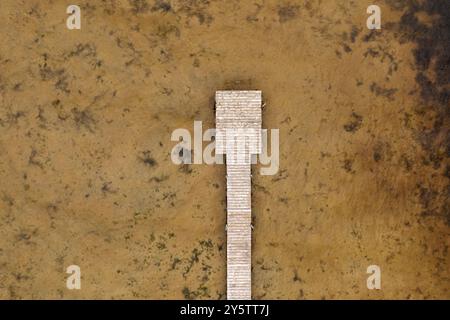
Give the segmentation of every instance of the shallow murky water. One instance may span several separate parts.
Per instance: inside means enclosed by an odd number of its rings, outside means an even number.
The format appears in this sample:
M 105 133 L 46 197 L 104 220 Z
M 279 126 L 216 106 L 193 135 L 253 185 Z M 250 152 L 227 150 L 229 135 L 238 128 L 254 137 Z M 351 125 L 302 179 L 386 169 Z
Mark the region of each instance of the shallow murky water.
M 175 166 L 170 159 L 172 131 L 179 127 L 193 131 L 194 120 L 201 120 L 205 129 L 214 127 L 214 92 L 220 89 L 262 89 L 266 105 L 263 116 L 263 128 L 280 128 L 280 169 L 276 176 L 253 174 L 253 297 L 257 299 L 449 298 L 449 145 L 448 141 L 449 47 L 448 2 L 432 0 L 414 8 L 408 1 L 375 1 L 382 9 L 382 31 L 369 31 L 366 27 L 366 3 L 333 1 L 217 1 L 195 0 L 161 1 L 78 1 L 82 11 L 82 30 L 69 31 L 65 26 L 66 1 L 2 1 L 0 12 L 0 102 L 0 298 L 167 298 L 224 299 L 226 285 L 225 170 L 223 166 L 193 165 Z M 65 286 L 67 266 L 74 264 L 81 266 L 83 289 L 69 291 Z M 366 289 L 366 268 L 374 263 L 382 269 L 382 290 Z

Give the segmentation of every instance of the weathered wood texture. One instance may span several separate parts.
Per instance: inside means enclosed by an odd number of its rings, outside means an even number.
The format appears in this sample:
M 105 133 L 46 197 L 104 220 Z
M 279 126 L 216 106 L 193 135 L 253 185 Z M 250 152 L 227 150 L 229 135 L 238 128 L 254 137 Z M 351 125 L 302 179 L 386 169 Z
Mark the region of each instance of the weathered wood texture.
M 216 91 L 216 153 L 226 154 L 227 172 L 227 296 L 228 300 L 243 299 L 251 299 L 251 154 L 261 153 L 261 91 Z

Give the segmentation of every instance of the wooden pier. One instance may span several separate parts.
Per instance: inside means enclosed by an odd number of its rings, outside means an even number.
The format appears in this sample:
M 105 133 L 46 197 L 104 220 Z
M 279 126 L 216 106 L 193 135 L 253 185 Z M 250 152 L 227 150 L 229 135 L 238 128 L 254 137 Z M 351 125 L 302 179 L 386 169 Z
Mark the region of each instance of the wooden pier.
M 243 299 L 247 300 L 251 299 L 251 163 L 251 155 L 261 153 L 261 125 L 262 121 L 261 110 L 261 91 L 216 91 L 216 153 L 226 155 L 227 187 L 227 299 L 232 300 Z

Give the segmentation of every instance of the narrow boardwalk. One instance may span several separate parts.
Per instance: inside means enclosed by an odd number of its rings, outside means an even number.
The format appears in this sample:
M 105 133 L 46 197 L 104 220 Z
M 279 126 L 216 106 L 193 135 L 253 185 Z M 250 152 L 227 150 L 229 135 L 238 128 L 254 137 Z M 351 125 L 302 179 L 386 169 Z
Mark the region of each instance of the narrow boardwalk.
M 216 91 L 216 153 L 226 154 L 227 174 L 227 299 L 231 300 L 242 299 L 251 299 L 251 154 L 259 154 L 261 150 L 261 91 Z

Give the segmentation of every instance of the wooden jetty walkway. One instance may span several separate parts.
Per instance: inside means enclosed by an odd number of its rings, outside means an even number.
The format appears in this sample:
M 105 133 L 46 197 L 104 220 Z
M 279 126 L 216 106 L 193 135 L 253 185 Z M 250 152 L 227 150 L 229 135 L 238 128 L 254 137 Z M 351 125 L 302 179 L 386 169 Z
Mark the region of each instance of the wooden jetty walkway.
M 261 110 L 261 91 L 216 91 L 216 153 L 226 155 L 227 186 L 227 299 L 231 300 L 242 299 L 251 300 L 251 155 L 261 153 L 261 125 L 262 121 Z

